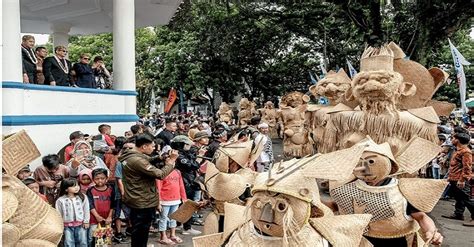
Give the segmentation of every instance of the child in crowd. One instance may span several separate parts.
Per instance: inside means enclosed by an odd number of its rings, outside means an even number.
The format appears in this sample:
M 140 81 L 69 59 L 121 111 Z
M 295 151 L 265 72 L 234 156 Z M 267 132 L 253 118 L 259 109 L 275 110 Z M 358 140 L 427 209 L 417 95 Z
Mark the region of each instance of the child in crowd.
M 180 171 L 175 168 L 165 179 L 161 180 L 156 180 L 157 186 L 159 192 L 160 204 L 160 214 L 159 223 L 160 239 L 159 243 L 165 245 L 169 245 L 178 244 L 184 241 L 176 235 L 176 228 L 177 224 L 176 220 L 170 219 L 169 216 L 177 210 L 181 202 L 183 202 L 187 199 L 182 177 Z M 166 231 L 168 226 L 170 230 L 170 237 L 168 238 Z
M 87 238 L 87 229 L 89 228 L 90 212 L 88 199 L 80 192 L 80 188 L 78 182 L 75 178 L 66 178 L 61 182 L 59 196 L 55 204 L 55 207 L 63 218 L 64 228 L 64 247 L 74 247 L 78 246 L 83 247 L 88 247 Z
M 31 170 L 30 169 L 29 165 L 27 165 L 24 167 L 18 172 L 17 177 L 18 179 L 23 180 L 26 178 L 30 177 L 32 174 Z
M 110 135 L 111 133 L 111 126 L 106 124 L 100 124 L 98 128 L 100 134 L 94 137 L 93 138 L 93 144 L 94 150 L 99 157 L 103 159 L 104 159 L 104 155 L 105 153 L 109 153 L 115 148 L 114 143 Z
M 92 178 L 95 184 L 93 187 L 89 188 L 87 192 L 87 196 L 89 200 L 91 217 L 90 222 L 91 226 L 90 226 L 88 238 L 89 244 L 92 244 L 93 239 L 93 234 L 96 229 L 98 224 L 111 225 L 114 213 L 114 209 L 116 206 L 115 192 L 114 187 L 107 184 L 108 174 L 108 170 L 101 168 L 99 168 L 92 171 Z
M 78 179 L 80 184 L 81 192 L 81 193 L 86 194 L 87 190 L 91 187 L 95 185 L 94 184 L 92 181 L 92 170 L 90 169 L 83 169 L 79 174 Z
M 45 195 L 41 194 L 39 190 L 39 185 L 33 177 L 28 177 L 24 179 L 23 178 L 23 183 L 30 189 L 34 192 L 43 200 L 47 203 L 48 203 L 48 200 Z
M 48 199 L 50 205 L 55 205 L 55 201 L 59 196 L 59 187 L 62 180 L 69 177 L 69 168 L 61 164 L 60 165 L 60 160 L 58 155 L 54 154 L 43 156 L 42 161 L 42 166 L 36 168 L 33 174 L 35 179 L 38 183 L 40 187 L 40 192 L 45 195 Z

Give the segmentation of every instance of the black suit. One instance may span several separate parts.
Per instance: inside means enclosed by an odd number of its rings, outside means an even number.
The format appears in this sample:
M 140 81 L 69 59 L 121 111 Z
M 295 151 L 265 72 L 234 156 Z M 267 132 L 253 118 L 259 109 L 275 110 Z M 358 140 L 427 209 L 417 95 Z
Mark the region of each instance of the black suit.
M 29 79 L 29 83 L 37 83 L 36 72 L 36 64 L 32 61 L 30 57 L 35 58 L 35 54 L 32 49 L 30 49 L 24 48 L 26 49 L 21 49 L 22 51 L 22 57 L 23 69 L 23 73 L 27 75 Z M 30 53 L 29 55 L 27 54 Z
M 58 63 L 58 61 L 53 57 L 49 57 L 44 60 L 43 67 L 43 71 L 45 78 L 45 83 L 43 84 L 50 85 L 50 81 L 55 81 L 57 86 L 69 86 L 73 85 L 71 72 L 72 68 L 71 63 L 70 61 L 66 59 L 62 59 L 63 64 L 68 67 L 68 73 L 66 74 L 62 69 Z

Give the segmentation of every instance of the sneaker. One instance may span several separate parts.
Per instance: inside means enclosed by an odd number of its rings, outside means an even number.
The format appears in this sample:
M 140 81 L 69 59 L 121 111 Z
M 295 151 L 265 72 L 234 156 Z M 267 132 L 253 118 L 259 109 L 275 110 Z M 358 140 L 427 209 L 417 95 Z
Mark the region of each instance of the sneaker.
M 474 227 L 474 219 L 471 220 L 467 222 L 465 222 L 464 221 L 463 226 L 471 227 Z
M 186 230 L 185 230 L 181 233 L 184 235 L 197 235 L 201 234 L 201 231 L 196 230 L 191 228 L 192 229 Z
M 453 214 L 451 215 L 442 215 L 443 218 L 453 219 L 454 220 L 464 220 L 464 216 L 460 215 Z

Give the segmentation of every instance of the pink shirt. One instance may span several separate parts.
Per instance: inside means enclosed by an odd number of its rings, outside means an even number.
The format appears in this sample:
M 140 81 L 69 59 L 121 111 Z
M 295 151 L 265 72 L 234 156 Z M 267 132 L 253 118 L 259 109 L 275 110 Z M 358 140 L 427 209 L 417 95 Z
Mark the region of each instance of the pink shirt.
M 167 177 L 162 180 L 156 180 L 157 187 L 159 194 L 160 201 L 180 201 L 178 200 L 184 201 L 187 199 L 183 181 L 181 174 L 177 169 L 174 169 Z

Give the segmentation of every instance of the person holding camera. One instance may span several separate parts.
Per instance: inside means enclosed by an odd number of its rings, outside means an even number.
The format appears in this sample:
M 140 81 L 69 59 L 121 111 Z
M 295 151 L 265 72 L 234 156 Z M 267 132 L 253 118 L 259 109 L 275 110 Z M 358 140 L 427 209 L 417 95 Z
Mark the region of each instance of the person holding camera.
M 93 61 L 92 69 L 95 81 L 96 88 L 101 89 L 111 89 L 112 87 L 110 80 L 111 75 L 109 71 L 107 69 L 104 62 L 102 57 L 100 56 L 96 56 Z
M 178 154 L 176 150 L 171 150 L 168 157 L 164 161 L 164 165 L 160 168 L 150 163 L 150 156 L 154 151 L 156 146 L 152 135 L 146 133 L 142 134 L 138 134 L 135 139 L 135 148 L 126 151 L 118 158 L 122 165 L 122 173 L 124 188 L 123 202 L 130 208 L 130 218 L 132 226 L 131 233 L 131 246 L 138 247 L 146 247 L 148 242 L 149 230 L 157 209 L 159 206 L 159 201 L 155 179 L 163 179 L 173 171 Z
M 93 170 L 99 168 L 103 168 L 107 170 L 108 174 L 110 174 L 110 172 L 103 160 L 97 156 L 93 155 L 92 149 L 89 143 L 81 140 L 76 143 L 73 150 L 72 159 L 65 164 L 69 167 L 70 177 L 77 177 L 81 171 L 85 169 L 89 169 Z

